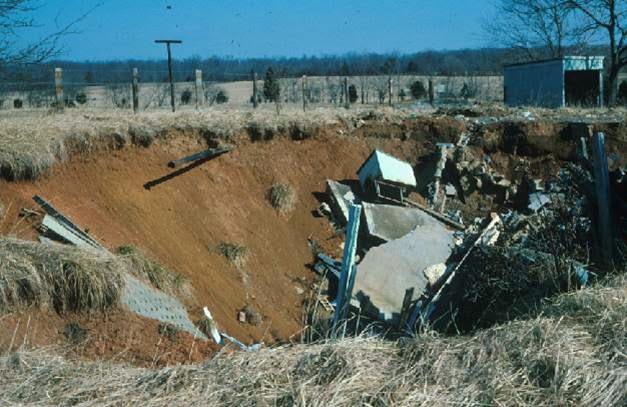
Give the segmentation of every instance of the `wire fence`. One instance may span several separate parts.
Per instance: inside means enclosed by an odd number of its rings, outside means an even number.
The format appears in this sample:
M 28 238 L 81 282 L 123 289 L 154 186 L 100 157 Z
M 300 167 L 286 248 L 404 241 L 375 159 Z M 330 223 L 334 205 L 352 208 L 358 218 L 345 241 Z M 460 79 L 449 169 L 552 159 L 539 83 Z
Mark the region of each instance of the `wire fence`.
M 264 91 L 263 77 L 256 80 L 256 104 L 273 103 L 300 105 L 304 108 L 316 106 L 347 106 L 357 104 L 383 104 L 396 106 L 406 104 L 431 102 L 438 104 L 463 103 L 474 100 L 487 101 L 501 101 L 503 97 L 503 81 L 501 76 L 437 76 L 401 75 L 381 75 L 377 76 L 346 76 L 286 77 L 275 78 L 280 90 L 280 96 L 275 99 Z M 137 87 L 133 86 L 133 68 L 102 71 L 67 69 L 58 72 L 55 80 L 55 70 L 47 70 L 34 77 L 22 80 L 0 81 L 0 109 L 36 109 L 66 107 L 85 107 L 107 109 L 132 109 L 138 111 L 171 108 L 171 91 L 168 70 L 142 70 L 136 75 Z M 241 107 L 254 107 L 254 94 L 253 74 L 248 75 L 231 72 L 202 72 L 197 79 L 197 71 L 173 70 L 174 103 L 177 108 L 201 108 L 218 104 Z

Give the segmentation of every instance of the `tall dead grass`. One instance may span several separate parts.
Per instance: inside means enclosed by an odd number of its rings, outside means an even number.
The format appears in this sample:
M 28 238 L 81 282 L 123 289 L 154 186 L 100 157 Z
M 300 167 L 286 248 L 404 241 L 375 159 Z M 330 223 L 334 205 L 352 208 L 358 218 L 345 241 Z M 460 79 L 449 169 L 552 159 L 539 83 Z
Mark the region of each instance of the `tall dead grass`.
M 35 306 L 51 306 L 58 312 L 72 311 L 77 312 L 94 310 L 101 311 L 108 309 L 118 302 L 123 281 L 122 274 L 124 266 L 119 260 L 96 253 L 62 245 L 48 245 L 12 239 L 0 238 L 0 313 L 9 312 L 14 309 Z
M 165 137 L 172 132 L 196 132 L 207 138 L 229 139 L 240 133 L 248 133 L 253 140 L 271 138 L 279 132 L 287 134 L 296 139 L 307 137 L 323 126 L 341 123 L 352 127 L 363 117 L 371 117 L 371 110 L 349 110 L 322 108 L 304 113 L 296 109 L 287 109 L 280 117 L 268 110 L 260 109 L 254 111 L 231 109 L 214 109 L 198 112 L 182 112 L 175 114 L 160 112 L 148 112 L 135 115 L 129 112 L 88 109 L 67 110 L 62 114 L 46 114 L 34 111 L 22 116 L 0 116 L 0 177 L 15 180 L 35 179 L 48 172 L 55 163 L 62 162 L 72 155 L 91 152 L 109 148 L 114 149 L 130 144 L 149 146 L 157 139 Z M 385 109 L 377 115 L 392 121 L 399 121 L 408 114 Z
M 185 289 L 186 280 L 183 276 L 167 268 L 146 256 L 142 251 L 133 246 L 126 245 L 118 247 L 117 251 L 121 261 L 126 263 L 126 269 L 132 274 L 142 279 L 146 280 L 154 287 L 167 293 L 175 295 L 183 293 Z
M 510 322 L 464 336 L 445 337 L 427 333 L 415 339 L 393 343 L 375 338 L 360 337 L 309 345 L 299 345 L 265 349 L 257 353 L 221 354 L 203 364 L 162 368 L 158 370 L 142 369 L 107 363 L 72 361 L 47 350 L 23 351 L 0 358 L 0 402 L 44 405 L 68 404 L 95 405 L 180 405 L 287 406 L 291 405 L 324 406 L 370 405 L 375 406 L 513 405 L 530 406 L 577 405 L 622 406 L 627 400 L 627 368 L 625 354 L 625 323 L 627 316 L 627 280 L 623 275 L 608 284 L 563 295 L 545 306 L 543 313 L 531 319 Z

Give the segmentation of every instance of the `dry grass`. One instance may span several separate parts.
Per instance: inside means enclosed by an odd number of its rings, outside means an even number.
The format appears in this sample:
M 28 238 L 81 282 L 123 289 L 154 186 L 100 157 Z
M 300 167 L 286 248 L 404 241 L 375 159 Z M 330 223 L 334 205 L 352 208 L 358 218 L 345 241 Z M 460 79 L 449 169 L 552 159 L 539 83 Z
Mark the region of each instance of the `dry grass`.
M 444 337 L 425 333 L 417 339 L 396 343 L 365 337 L 316 344 L 264 349 L 257 353 L 222 354 L 203 364 L 163 368 L 159 370 L 141 369 L 106 363 L 72 361 L 47 350 L 25 351 L 0 358 L 0 402 L 45 405 L 69 404 L 94 405 L 188 405 L 277 406 L 300 405 L 316 406 L 389 405 L 408 406 L 479 405 L 521 405 L 525 406 L 590 405 L 619 406 L 627 402 L 627 370 L 625 357 L 627 306 L 627 280 L 624 276 L 615 279 L 609 284 L 560 296 L 545 307 L 544 313 L 532 319 L 511 322 L 466 336 Z
M 222 242 L 217 246 L 217 250 L 231 263 L 239 269 L 242 269 L 246 264 L 248 260 L 249 253 L 249 249 L 242 245 L 235 243 Z
M 12 239 L 0 238 L 0 314 L 28 307 L 51 307 L 58 312 L 105 311 L 117 305 L 124 282 L 123 273 L 129 273 L 146 280 L 156 288 L 174 295 L 189 295 L 183 277 L 167 269 L 145 256 L 138 250 L 130 246 L 120 247 L 120 255 L 115 257 L 63 245 L 48 245 Z
M 387 107 L 354 107 L 348 110 L 339 108 L 321 107 L 302 112 L 299 108 L 292 106 L 283 109 L 281 115 L 276 115 L 272 106 L 263 106 L 256 110 L 230 107 L 216 107 L 199 111 L 182 111 L 175 114 L 163 111 L 145 112 L 133 115 L 130 111 L 89 108 L 67 109 L 61 114 L 53 114 L 35 110 L 11 111 L 0 111 L 0 177 L 17 180 L 35 179 L 48 172 L 55 163 L 65 161 L 70 155 L 102 150 L 120 148 L 127 144 L 150 146 L 155 140 L 177 131 L 198 133 L 207 138 L 218 138 L 229 139 L 239 134 L 248 134 L 252 140 L 268 140 L 280 133 L 296 139 L 310 137 L 326 126 L 339 125 L 348 132 L 370 120 L 385 124 L 400 124 L 405 119 L 422 115 L 431 115 L 433 110 L 418 110 L 412 107 L 394 109 Z M 534 117 L 551 120 L 585 114 L 589 119 L 598 118 L 624 120 L 626 111 L 622 109 L 602 109 L 587 110 L 565 109 L 560 110 L 532 109 Z M 483 114 L 515 120 L 523 120 L 528 109 L 509 109 L 498 105 L 490 104 L 476 107 L 478 116 Z M 457 114 L 453 111 L 445 114 Z
M 117 303 L 123 282 L 122 273 L 124 266 L 119 260 L 96 253 L 59 245 L 49 246 L 31 242 L 0 238 L 0 313 L 8 312 L 16 308 L 34 306 L 51 306 L 58 312 L 73 311 L 106 310 Z
M 134 275 L 149 282 L 153 286 L 158 289 L 174 295 L 179 294 L 184 290 L 186 281 L 183 276 L 171 270 L 166 268 L 157 262 L 149 258 L 142 252 L 134 246 L 127 245 L 118 247 L 117 252 L 121 260 L 128 263 L 128 269 Z
M 275 183 L 271 186 L 269 193 L 269 197 L 271 205 L 280 212 L 284 214 L 291 212 L 294 208 L 296 201 L 296 194 L 293 187 L 289 184 Z
M 229 139 L 239 133 L 248 133 L 253 140 L 271 138 L 279 132 L 298 138 L 315 133 L 315 129 L 328 125 L 341 123 L 353 126 L 361 117 L 370 115 L 370 110 L 314 109 L 305 113 L 296 109 L 287 109 L 278 117 L 271 109 L 243 110 L 215 108 L 198 112 L 187 111 L 174 114 L 163 112 L 148 112 L 134 115 L 130 112 L 92 109 L 68 109 L 62 114 L 48 114 L 37 111 L 26 111 L 0 116 L 0 176 L 13 180 L 34 179 L 48 172 L 55 163 L 64 161 L 72 154 L 94 151 L 105 148 L 120 148 L 128 143 L 149 147 L 154 140 L 165 136 L 173 131 L 196 132 L 207 138 L 220 138 Z M 406 112 L 383 109 L 381 115 L 392 121 L 398 121 L 407 116 Z

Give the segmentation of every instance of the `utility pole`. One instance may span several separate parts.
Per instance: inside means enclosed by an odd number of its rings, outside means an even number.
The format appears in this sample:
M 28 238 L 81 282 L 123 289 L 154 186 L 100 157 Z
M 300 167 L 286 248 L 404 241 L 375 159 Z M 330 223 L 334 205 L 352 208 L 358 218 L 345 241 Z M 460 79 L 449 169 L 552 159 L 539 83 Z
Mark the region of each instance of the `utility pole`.
M 155 43 L 164 44 L 167 46 L 168 62 L 169 80 L 170 84 L 171 102 L 172 112 L 175 112 L 175 100 L 174 87 L 172 67 L 171 44 L 180 44 L 183 42 L 180 40 L 155 40 Z

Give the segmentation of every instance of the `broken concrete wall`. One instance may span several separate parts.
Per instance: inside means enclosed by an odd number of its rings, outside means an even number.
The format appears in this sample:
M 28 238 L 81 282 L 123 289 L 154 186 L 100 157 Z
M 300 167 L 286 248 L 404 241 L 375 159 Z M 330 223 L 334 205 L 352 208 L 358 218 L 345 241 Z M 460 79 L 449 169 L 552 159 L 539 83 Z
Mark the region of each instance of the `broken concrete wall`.
M 417 209 L 391 205 L 364 203 L 363 204 L 364 212 L 363 210 L 368 235 L 374 238 L 385 242 L 398 239 L 408 234 L 415 229 L 434 224 L 440 224 L 437 220 L 421 210 Z
M 407 235 L 371 249 L 357 267 L 354 297 L 360 305 L 363 312 L 381 320 L 392 322 L 396 322 L 402 313 L 403 295 L 408 288 L 414 288 L 412 300 L 416 300 L 423 294 L 429 283 L 425 272 L 435 265 L 446 263 L 453 250 L 453 233 L 436 221 L 428 221 L 416 228 Z
M 358 203 L 355 193 L 350 185 L 341 183 L 331 180 L 326 180 L 326 192 L 331 202 L 331 209 L 334 217 L 338 224 L 342 226 L 346 225 L 348 221 L 349 206 L 353 203 Z

